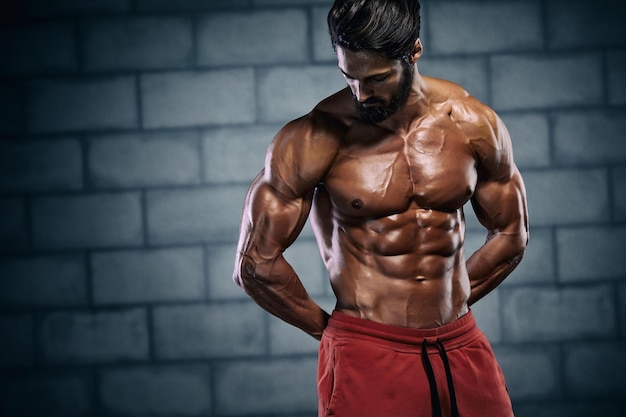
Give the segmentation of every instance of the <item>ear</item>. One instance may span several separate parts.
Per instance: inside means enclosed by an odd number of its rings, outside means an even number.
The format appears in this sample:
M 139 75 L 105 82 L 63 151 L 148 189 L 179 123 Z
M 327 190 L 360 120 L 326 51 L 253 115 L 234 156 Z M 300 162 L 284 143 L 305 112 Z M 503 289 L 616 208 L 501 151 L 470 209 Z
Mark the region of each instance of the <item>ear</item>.
M 422 54 L 423 50 L 421 42 L 422 41 L 418 38 L 415 42 L 413 49 L 411 53 L 409 63 L 414 64 L 418 61 Z

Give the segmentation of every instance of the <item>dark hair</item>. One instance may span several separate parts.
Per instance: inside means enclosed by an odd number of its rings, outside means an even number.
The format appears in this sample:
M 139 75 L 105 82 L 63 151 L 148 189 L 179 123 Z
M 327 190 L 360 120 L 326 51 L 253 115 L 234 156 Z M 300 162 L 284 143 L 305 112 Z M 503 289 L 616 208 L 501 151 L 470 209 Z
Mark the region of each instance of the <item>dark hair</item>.
M 419 38 L 420 26 L 420 4 L 418 0 L 336 0 L 327 17 L 328 27 L 332 45 L 335 50 L 337 46 L 352 51 L 369 51 L 376 52 L 389 59 L 402 59 L 407 60 L 413 49 L 415 41 Z

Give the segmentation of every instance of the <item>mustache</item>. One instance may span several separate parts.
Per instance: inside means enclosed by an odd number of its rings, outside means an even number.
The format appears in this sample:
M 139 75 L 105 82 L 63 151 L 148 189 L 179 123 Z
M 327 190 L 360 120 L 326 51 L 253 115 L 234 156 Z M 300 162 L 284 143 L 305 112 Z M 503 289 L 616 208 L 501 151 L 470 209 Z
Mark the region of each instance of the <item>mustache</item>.
M 359 105 L 367 105 L 380 104 L 384 104 L 386 103 L 384 99 L 377 97 L 371 97 L 367 99 L 364 101 L 358 101 L 355 96 L 354 98 L 355 100 Z

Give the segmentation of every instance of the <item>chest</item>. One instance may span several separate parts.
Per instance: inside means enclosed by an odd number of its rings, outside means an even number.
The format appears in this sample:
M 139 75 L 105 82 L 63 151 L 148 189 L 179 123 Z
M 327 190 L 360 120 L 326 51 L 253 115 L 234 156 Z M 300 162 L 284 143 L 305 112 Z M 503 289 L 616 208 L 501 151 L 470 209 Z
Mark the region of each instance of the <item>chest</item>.
M 348 215 L 381 216 L 405 211 L 412 203 L 422 208 L 450 211 L 460 208 L 472 195 L 477 181 L 476 162 L 467 140 L 453 122 L 434 121 L 429 123 L 423 123 L 402 135 L 385 133 L 381 131 L 355 132 L 350 136 L 346 147 L 341 150 L 325 182 L 334 206 Z

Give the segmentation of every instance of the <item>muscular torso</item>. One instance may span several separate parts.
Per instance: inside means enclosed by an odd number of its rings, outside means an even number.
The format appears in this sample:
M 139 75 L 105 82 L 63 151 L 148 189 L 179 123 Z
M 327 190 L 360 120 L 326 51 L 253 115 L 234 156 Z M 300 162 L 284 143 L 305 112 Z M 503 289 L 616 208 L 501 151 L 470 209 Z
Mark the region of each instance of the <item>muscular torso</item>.
M 352 105 L 352 86 L 322 101 L 311 113 L 287 124 L 275 137 L 267 152 L 265 166 L 252 183 L 245 200 L 233 279 L 264 309 L 319 339 L 330 316 L 309 296 L 297 274 L 282 253 L 296 240 L 309 216 L 337 298 L 336 309 L 347 314 L 382 323 L 415 328 L 428 328 L 444 325 L 467 313 L 469 306 L 496 288 L 521 260 L 528 240 L 528 227 L 524 183 L 513 161 L 511 141 L 505 126 L 493 110 L 475 100 L 456 84 L 426 77 L 414 78 L 413 94 L 397 112 L 378 124 L 364 123 Z M 488 232 L 486 242 L 465 260 L 463 207 L 469 199 L 478 219 Z
M 315 231 L 337 300 L 337 310 L 351 315 L 389 324 L 418 328 L 436 327 L 450 322 L 466 313 L 470 287 L 463 250 L 464 232 L 463 206 L 473 194 L 477 179 L 476 158 L 467 135 L 455 120 L 454 102 L 435 103 L 403 129 L 392 131 L 351 119 L 345 129 L 338 131 L 340 146 L 327 173 L 315 192 L 312 216 Z

